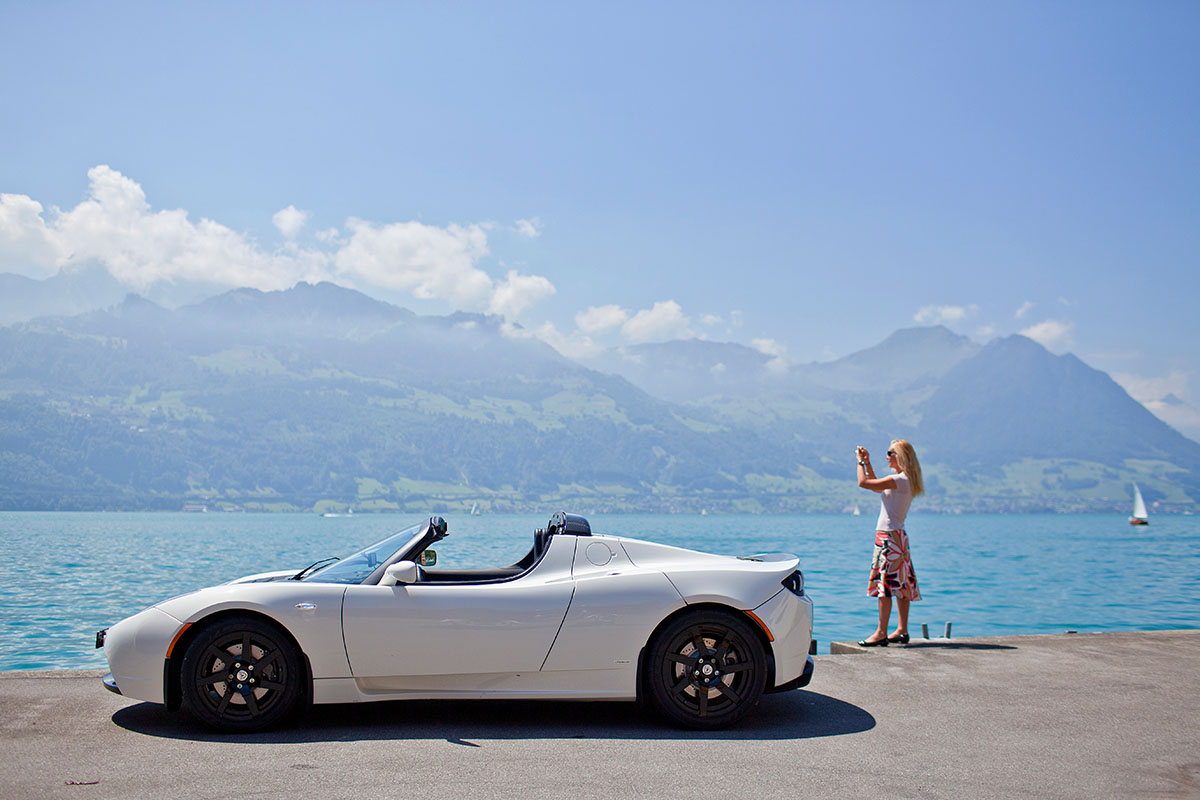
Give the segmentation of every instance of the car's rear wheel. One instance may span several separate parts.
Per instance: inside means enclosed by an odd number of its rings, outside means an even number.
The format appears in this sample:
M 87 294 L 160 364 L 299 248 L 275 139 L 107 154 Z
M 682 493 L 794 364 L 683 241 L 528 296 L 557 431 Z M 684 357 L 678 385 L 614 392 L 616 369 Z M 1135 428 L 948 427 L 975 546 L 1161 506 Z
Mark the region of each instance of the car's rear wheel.
M 212 624 L 200 631 L 189 645 L 182 660 L 181 683 L 183 705 L 197 719 L 217 729 L 229 731 L 246 731 L 259 729 L 277 723 L 293 709 L 301 695 L 302 674 L 298 652 L 286 635 L 274 625 L 253 617 L 233 617 Z
M 702 609 L 684 615 L 672 621 L 654 636 L 649 646 L 646 664 L 648 689 L 653 704 L 670 719 L 684 726 L 703 729 L 723 728 L 736 723 L 757 703 L 765 688 L 768 668 L 765 649 L 754 631 L 740 615 L 718 609 Z

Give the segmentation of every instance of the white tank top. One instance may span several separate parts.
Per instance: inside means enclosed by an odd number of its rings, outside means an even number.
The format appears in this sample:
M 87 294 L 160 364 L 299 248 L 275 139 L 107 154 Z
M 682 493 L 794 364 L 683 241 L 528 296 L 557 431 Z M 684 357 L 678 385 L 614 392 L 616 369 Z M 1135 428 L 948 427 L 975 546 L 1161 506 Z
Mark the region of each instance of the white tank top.
M 882 492 L 881 501 L 881 510 L 877 523 L 876 530 L 882 530 L 887 531 L 904 529 L 906 516 L 912 500 L 912 492 L 908 477 L 903 473 L 898 473 L 888 476 L 894 480 L 896 485 L 894 489 L 887 489 Z

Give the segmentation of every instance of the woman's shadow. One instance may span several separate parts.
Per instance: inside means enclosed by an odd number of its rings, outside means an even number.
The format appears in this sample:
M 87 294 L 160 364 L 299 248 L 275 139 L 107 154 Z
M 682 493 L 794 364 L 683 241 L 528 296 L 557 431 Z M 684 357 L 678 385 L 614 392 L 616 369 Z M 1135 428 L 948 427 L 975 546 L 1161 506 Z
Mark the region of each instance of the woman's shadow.
M 316 706 L 303 710 L 282 726 L 262 733 L 218 734 L 184 714 L 167 712 L 162 705 L 140 703 L 118 710 L 112 717 L 113 723 L 134 733 L 165 738 L 213 742 L 298 743 L 332 741 L 439 739 L 474 748 L 479 740 L 552 739 L 737 740 L 775 740 L 802 739 L 858 733 L 875 727 L 875 718 L 864 709 L 829 696 L 804 690 L 765 696 L 758 705 L 737 727 L 719 731 L 694 731 L 673 727 L 634 703 L 535 701 L 398 701 Z

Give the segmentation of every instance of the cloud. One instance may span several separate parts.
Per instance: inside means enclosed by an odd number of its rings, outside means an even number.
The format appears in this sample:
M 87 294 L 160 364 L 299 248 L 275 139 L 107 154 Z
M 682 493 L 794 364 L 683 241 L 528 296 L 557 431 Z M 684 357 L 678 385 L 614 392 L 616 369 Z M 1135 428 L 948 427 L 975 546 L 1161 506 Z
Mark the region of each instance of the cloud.
M 317 247 L 303 247 L 292 241 L 310 216 L 290 205 L 273 215 L 272 222 L 289 241 L 278 250 L 265 250 L 249 237 L 207 218 L 192 221 L 184 209 L 153 211 L 141 186 L 107 165 L 89 169 L 89 195 L 73 209 L 46 214 L 41 204 L 24 195 L 0 194 L 0 267 L 47 272 L 84 263 L 99 263 L 121 282 L 142 291 L 158 283 L 186 281 L 265 290 L 285 289 L 300 281 L 335 280 L 411 292 L 417 298 L 442 300 L 456 309 L 493 313 L 512 318 L 556 292 L 548 278 L 509 271 L 503 279 L 495 280 L 478 265 L 489 253 L 486 224 L 436 226 L 415 222 L 373 223 L 357 219 L 348 220 L 342 230 L 332 228 L 316 233 Z M 537 220 L 526 220 L 522 230 L 537 232 Z
M 772 357 L 765 364 L 766 369 L 770 372 L 777 375 L 785 374 L 788 370 L 790 365 L 786 357 L 786 347 L 776 340 L 768 338 L 757 338 L 752 340 L 753 348 L 764 355 Z
M 10 194 L 0 194 L 0 267 L 22 270 L 33 267 L 41 274 L 51 274 L 66 255 L 60 237 L 46 225 L 41 204 L 24 195 Z
M 786 347 L 773 339 L 767 338 L 757 338 L 752 340 L 752 347 L 760 353 L 769 356 L 780 356 L 784 355 L 786 351 Z
M 1036 306 L 1032 301 L 1026 301 L 1015 311 L 1014 316 L 1017 319 L 1021 319 L 1031 310 Z
M 569 336 L 563 335 L 552 322 L 546 322 L 533 329 L 525 329 L 509 323 L 500 328 L 505 335 L 515 339 L 537 339 L 551 346 L 561 354 L 569 358 L 583 360 L 596 357 L 604 352 L 605 348 L 593 341 L 590 337 L 576 332 Z
M 101 165 L 89 170 L 90 189 L 88 198 L 69 211 L 59 213 L 50 226 L 67 255 L 59 259 L 59 266 L 92 261 L 102 263 L 113 276 L 124 283 L 142 289 L 159 282 L 192 281 L 268 289 L 283 289 L 300 280 L 319 280 L 327 278 L 328 256 L 317 251 L 265 252 L 246 236 L 204 217 L 194 224 L 183 209 L 152 212 L 140 185 L 107 166 Z
M 578 328 L 586 334 L 594 334 L 618 328 L 629 319 L 629 313 L 617 305 L 611 304 L 598 307 L 594 306 L 576 314 L 575 321 Z
M 541 221 L 537 218 L 531 219 L 521 219 L 516 221 L 515 226 L 516 231 L 521 235 L 530 238 L 535 238 L 540 235 L 542 226 Z
M 514 270 L 510 270 L 503 281 L 495 286 L 488 308 L 489 313 L 497 314 L 507 319 L 514 319 L 523 311 L 539 303 L 556 292 L 555 286 L 546 278 L 538 275 L 523 275 Z
M 978 305 L 973 304 L 965 306 L 923 306 L 912 318 L 917 322 L 923 324 L 935 324 L 948 325 L 963 321 L 978 312 Z
M 334 257 L 338 274 L 354 276 L 381 287 L 406 291 L 421 299 L 445 299 L 461 309 L 478 311 L 488 307 L 492 291 L 492 282 L 489 276 L 474 265 L 488 253 L 486 232 L 480 225 L 437 227 L 414 221 L 378 225 L 351 217 L 345 225 L 350 238 Z
M 272 222 L 282 235 L 289 239 L 293 239 L 305 225 L 309 216 L 307 212 L 297 210 L 294 205 L 290 205 L 275 214 L 272 218 Z
M 1133 373 L 1115 372 L 1110 376 L 1126 390 L 1129 395 L 1166 423 L 1194 439 L 1200 438 L 1200 410 L 1194 405 L 1190 384 L 1190 374 L 1181 370 L 1174 370 L 1164 377 L 1145 377 Z
M 652 308 L 639 311 L 622 325 L 621 330 L 630 342 L 643 342 L 655 339 L 680 338 L 689 338 L 693 335 L 687 319 L 678 303 L 669 300 L 656 302 Z
M 1047 320 L 1022 330 L 1020 334 L 1036 341 L 1051 351 L 1062 352 L 1073 346 L 1073 339 L 1074 323 L 1055 320 Z
M 1118 383 L 1137 401 L 1143 403 L 1162 401 L 1171 396 L 1185 400 L 1190 397 L 1189 374 L 1181 370 L 1174 370 L 1166 376 L 1149 378 L 1126 372 L 1115 372 L 1110 375 Z
M 705 326 L 720 325 L 723 321 L 721 316 L 713 314 L 704 314 L 700 319 L 700 323 Z
M 640 343 L 656 339 L 693 338 L 696 334 L 691 327 L 691 320 L 685 315 L 677 302 L 670 300 L 656 302 L 652 308 L 633 312 L 614 304 L 590 307 L 575 315 L 576 326 L 583 335 L 595 335 L 619 330 L 621 336 L 629 343 Z
M 555 293 L 555 286 L 543 276 L 525 275 L 511 269 L 502 281 L 496 282 L 476 264 L 489 253 L 485 225 L 452 225 L 442 228 L 413 221 L 380 225 L 352 218 L 344 225 L 350 237 L 336 253 L 334 262 L 339 275 L 357 278 L 377 286 L 409 292 L 418 298 L 444 300 L 457 309 L 489 312 L 512 320 L 523 311 Z

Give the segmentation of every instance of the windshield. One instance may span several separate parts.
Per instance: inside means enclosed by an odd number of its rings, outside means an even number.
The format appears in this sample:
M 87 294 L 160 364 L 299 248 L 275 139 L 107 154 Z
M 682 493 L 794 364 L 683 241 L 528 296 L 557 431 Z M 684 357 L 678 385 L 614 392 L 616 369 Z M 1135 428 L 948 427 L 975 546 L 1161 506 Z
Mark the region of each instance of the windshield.
M 396 555 L 417 544 L 427 529 L 427 523 L 419 523 L 394 534 L 353 554 L 341 559 L 302 577 L 300 580 L 327 583 L 358 584 L 367 578 L 379 565 L 387 562 Z

